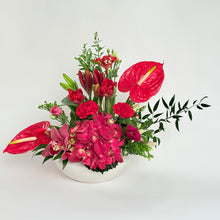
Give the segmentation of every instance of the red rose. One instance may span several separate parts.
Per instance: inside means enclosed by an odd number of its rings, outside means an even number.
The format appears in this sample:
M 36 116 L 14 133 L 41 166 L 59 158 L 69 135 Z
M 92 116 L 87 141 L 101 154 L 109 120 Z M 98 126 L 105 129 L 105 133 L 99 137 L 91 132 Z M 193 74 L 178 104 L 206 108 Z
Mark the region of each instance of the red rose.
M 73 91 L 75 90 L 68 89 L 69 94 L 68 96 L 71 101 L 75 104 L 78 104 L 84 100 L 85 96 L 83 94 L 82 90 L 80 89 Z
M 119 116 L 123 118 L 127 118 L 132 117 L 135 112 L 128 103 L 122 103 L 120 102 L 116 104 L 113 107 L 114 113 L 119 115 Z
M 102 83 L 99 89 L 98 88 L 98 92 L 99 96 L 103 96 L 101 97 L 105 96 L 109 98 L 113 95 L 114 91 L 114 87 L 118 86 L 117 85 L 117 83 L 107 78 L 105 78 Z
M 97 113 L 99 109 L 99 105 L 98 105 L 93 101 L 87 101 L 83 103 L 82 103 L 77 107 L 76 111 L 76 115 L 81 119 L 87 118 L 90 115 L 95 115 Z

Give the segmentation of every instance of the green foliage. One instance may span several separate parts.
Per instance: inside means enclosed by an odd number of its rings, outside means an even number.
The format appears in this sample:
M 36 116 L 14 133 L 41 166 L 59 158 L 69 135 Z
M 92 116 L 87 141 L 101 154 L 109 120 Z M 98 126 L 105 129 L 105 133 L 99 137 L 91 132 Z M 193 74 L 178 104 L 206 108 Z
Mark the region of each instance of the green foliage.
M 57 155 L 53 157 L 53 160 L 56 160 L 61 158 L 64 151 L 60 151 Z
M 54 157 L 50 155 L 50 156 L 45 157 L 42 163 L 43 164 L 48 160 L 53 158 Z
M 166 122 L 170 123 L 170 119 L 176 120 L 175 121 L 175 126 L 178 131 L 180 130 L 179 125 L 180 119 L 184 116 L 181 114 L 187 113 L 190 120 L 192 120 L 192 115 L 191 108 L 196 107 L 200 110 L 202 110 L 206 108 L 211 106 L 203 102 L 205 98 L 206 100 L 207 96 L 203 97 L 200 101 L 196 100 L 195 100 L 191 106 L 189 106 L 189 100 L 186 101 L 182 106 L 180 102 L 175 102 L 175 95 L 173 95 L 167 105 L 167 103 L 164 98 L 161 98 L 164 108 L 165 106 L 165 111 L 164 113 L 156 113 L 156 111 L 158 108 L 160 101 L 160 100 L 157 101 L 152 109 L 149 103 L 148 104 L 148 109 L 149 113 L 145 115 L 144 115 L 142 119 L 148 119 L 142 124 L 144 125 L 149 125 L 149 127 L 152 123 L 153 125 L 158 124 L 158 128 L 154 131 L 155 134 L 165 130 L 164 125 L 165 121 Z M 166 117 L 161 118 L 159 117 L 165 113 Z M 142 127 L 146 129 L 146 126 Z
M 91 48 L 87 48 L 87 44 L 84 44 L 83 46 L 82 53 L 77 57 L 74 58 L 79 62 L 80 71 L 81 70 L 89 70 L 92 74 L 94 70 L 97 69 L 100 71 L 101 71 L 101 66 L 96 63 L 94 63 L 94 60 L 97 58 L 102 56 L 104 52 L 103 53 L 103 48 L 105 47 L 100 46 L 100 43 L 101 41 L 98 36 L 98 35 L 97 31 L 94 35 L 94 40 L 92 46 L 91 44 Z M 94 50 L 95 52 L 92 51 Z
M 60 105 L 58 105 L 56 101 L 53 103 L 47 103 L 47 101 L 44 101 L 44 104 L 38 106 L 39 109 L 50 111 L 51 108 L 55 106 L 60 107 Z
M 74 81 L 68 76 L 64 73 L 63 72 L 63 77 L 66 82 L 67 83 L 60 83 L 61 87 L 65 89 L 65 90 L 69 89 L 73 90 L 77 90 L 78 89 L 78 85 L 77 85 L 76 81 Z
M 101 57 L 103 54 L 104 53 L 103 50 L 104 47 L 100 46 L 101 41 L 99 37 L 98 38 L 98 34 L 99 33 L 95 32 L 94 37 L 94 39 L 92 47 L 93 47 L 95 51 L 94 56 L 95 59 Z
M 101 172 L 102 174 L 107 171 L 114 168 L 118 165 L 118 161 L 116 161 L 116 162 L 109 165 L 108 166 L 107 164 L 105 169 L 95 168 L 97 169 L 92 169 L 92 171 L 97 172 Z M 89 170 L 90 168 L 90 167 L 86 165 L 85 165 Z
M 189 100 L 186 101 L 182 106 L 180 102 L 175 102 L 175 95 L 173 95 L 169 102 L 166 102 L 164 98 L 159 99 L 152 107 L 148 102 L 147 107 L 148 112 L 137 120 L 138 119 L 134 117 L 127 119 L 119 119 L 118 121 L 122 126 L 124 125 L 123 131 L 125 135 L 126 129 L 126 124 L 129 124 L 133 126 L 138 128 L 143 133 L 141 134 L 142 138 L 141 141 L 137 142 L 127 139 L 125 139 L 125 144 L 121 147 L 123 155 L 132 154 L 142 156 L 150 160 L 154 156 L 150 153 L 153 149 L 154 144 L 156 148 L 161 143 L 160 139 L 156 135 L 162 131 L 165 131 L 165 123 L 170 123 L 170 120 L 174 120 L 176 129 L 179 131 L 180 130 L 179 126 L 180 120 L 183 116 L 182 114 L 187 113 L 190 120 L 192 120 L 192 115 L 191 108 L 196 107 L 200 110 L 211 106 L 203 102 L 203 100 L 208 97 L 203 98 L 199 101 L 195 100 L 191 106 L 189 106 Z M 165 108 L 165 112 L 157 112 L 159 106 L 160 100 Z M 140 114 L 140 109 L 136 111 Z
M 44 104 L 38 106 L 39 109 L 45 110 L 50 112 L 50 109 L 55 106 L 56 106 L 62 109 L 62 106 L 57 104 L 56 100 L 54 103 L 48 103 L 45 101 L 44 100 Z M 65 113 L 63 110 L 60 116 L 51 115 L 51 119 L 56 120 L 62 124 L 60 125 L 62 125 L 68 122 L 68 118 Z
M 63 170 L 66 166 L 68 162 L 68 159 L 64 160 L 62 160 L 63 165 L 63 169 L 62 167 Z

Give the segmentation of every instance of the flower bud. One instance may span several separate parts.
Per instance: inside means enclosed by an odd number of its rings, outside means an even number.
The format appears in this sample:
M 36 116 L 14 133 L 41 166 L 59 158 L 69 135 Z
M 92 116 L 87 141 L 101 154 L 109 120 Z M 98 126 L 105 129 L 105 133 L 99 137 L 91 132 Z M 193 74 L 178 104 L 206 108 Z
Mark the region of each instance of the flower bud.
M 95 84 L 94 86 L 93 84 L 93 88 L 94 96 L 99 96 L 98 89 L 99 91 L 100 85 L 99 84 Z
M 133 109 L 135 112 L 138 108 L 139 110 L 140 105 L 138 104 L 136 104 L 133 108 Z
M 152 147 L 156 146 L 156 142 L 149 141 L 147 144 L 148 146 L 152 148 Z
M 93 81 L 92 76 L 89 70 L 86 70 L 84 74 L 84 76 L 80 70 L 79 73 L 79 79 L 81 84 L 85 90 L 90 96 L 91 94 Z
M 140 111 L 144 111 L 146 108 L 146 106 L 144 106 L 140 108 Z
M 58 117 L 54 115 L 50 115 L 50 118 L 54 120 Z

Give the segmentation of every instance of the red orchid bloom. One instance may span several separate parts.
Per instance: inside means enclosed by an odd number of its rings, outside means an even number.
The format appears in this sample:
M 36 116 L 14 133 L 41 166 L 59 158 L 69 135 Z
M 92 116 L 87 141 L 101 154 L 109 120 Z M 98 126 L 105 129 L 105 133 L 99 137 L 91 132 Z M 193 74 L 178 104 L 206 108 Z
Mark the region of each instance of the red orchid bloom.
M 3 152 L 3 153 L 6 152 L 13 154 L 18 154 L 27 152 L 32 150 L 38 146 L 38 145 L 45 144 L 49 144 L 51 140 L 48 129 L 50 125 L 50 122 L 48 121 L 44 121 L 40 122 L 30 126 L 27 128 L 23 130 L 14 137 Z
M 158 92 L 161 87 L 164 77 L 163 64 L 155 62 L 152 62 L 144 61 L 135 64 L 126 70 L 122 75 L 119 81 L 118 86 L 119 91 L 123 92 L 127 92 L 130 91 L 130 97 L 133 102 L 139 103 L 144 102 L 148 100 Z

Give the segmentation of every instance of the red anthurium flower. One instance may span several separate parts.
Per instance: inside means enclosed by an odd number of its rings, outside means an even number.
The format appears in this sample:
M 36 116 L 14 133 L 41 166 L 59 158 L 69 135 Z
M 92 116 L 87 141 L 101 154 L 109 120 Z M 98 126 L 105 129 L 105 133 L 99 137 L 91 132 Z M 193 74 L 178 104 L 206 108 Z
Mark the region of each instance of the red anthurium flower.
M 22 131 L 14 137 L 3 152 L 7 152 L 13 154 L 18 154 L 27 152 L 32 150 L 38 146 L 38 145 L 45 144 L 49 144 L 51 140 L 48 129 L 50 125 L 50 122 L 48 121 L 44 121 L 40 122 L 30 126 Z
M 155 62 L 152 62 L 144 61 L 135 64 L 126 70 L 122 75 L 119 81 L 118 86 L 119 91 L 124 92 L 126 92 L 130 91 L 130 97 L 133 102 L 139 103 L 144 102 L 148 100 L 158 92 L 161 86 L 164 79 L 164 77 L 163 64 Z

